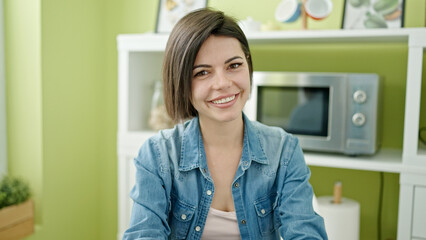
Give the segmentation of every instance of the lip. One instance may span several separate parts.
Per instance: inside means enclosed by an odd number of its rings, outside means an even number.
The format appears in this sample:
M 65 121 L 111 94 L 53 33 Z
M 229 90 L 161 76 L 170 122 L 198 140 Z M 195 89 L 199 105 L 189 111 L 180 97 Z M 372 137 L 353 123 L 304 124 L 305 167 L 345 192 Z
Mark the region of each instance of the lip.
M 240 93 L 235 93 L 237 94 L 232 94 L 222 95 L 213 99 L 209 100 L 209 102 L 211 102 L 216 101 L 221 99 L 230 97 L 238 95 Z
M 222 108 L 227 108 L 231 106 L 236 102 L 240 95 L 240 93 L 236 93 L 238 94 L 233 94 L 223 95 L 211 100 L 207 102 L 215 107 Z M 216 104 L 212 101 L 216 101 L 225 98 L 234 96 L 236 97 L 231 101 L 226 103 L 218 104 Z

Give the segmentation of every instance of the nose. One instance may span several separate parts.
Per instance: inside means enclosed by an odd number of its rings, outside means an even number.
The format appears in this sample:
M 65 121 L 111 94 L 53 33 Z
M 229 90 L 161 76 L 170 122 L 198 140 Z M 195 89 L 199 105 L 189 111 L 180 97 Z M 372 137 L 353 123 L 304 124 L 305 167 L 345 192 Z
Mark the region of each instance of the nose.
M 227 76 L 225 72 L 221 71 L 218 71 L 215 77 L 214 82 L 214 86 L 212 86 L 216 89 L 225 89 L 231 87 L 232 83 L 232 80 Z

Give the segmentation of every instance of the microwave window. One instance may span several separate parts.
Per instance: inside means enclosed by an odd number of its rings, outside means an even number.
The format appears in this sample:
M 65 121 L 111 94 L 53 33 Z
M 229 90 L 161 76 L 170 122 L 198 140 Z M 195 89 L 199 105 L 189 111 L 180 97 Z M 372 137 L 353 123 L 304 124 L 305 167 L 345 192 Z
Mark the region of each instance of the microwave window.
M 312 87 L 293 87 L 261 86 L 258 88 L 257 117 L 258 121 L 271 126 L 278 126 L 290 133 L 303 135 L 320 136 L 328 137 L 329 107 L 329 88 L 325 87 L 320 88 Z

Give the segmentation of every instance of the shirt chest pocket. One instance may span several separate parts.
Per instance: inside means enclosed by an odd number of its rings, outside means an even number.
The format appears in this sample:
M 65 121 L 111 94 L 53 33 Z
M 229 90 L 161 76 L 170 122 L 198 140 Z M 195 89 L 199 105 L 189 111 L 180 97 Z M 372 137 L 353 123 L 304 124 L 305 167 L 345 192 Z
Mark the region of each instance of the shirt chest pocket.
M 173 202 L 172 203 L 171 215 L 170 219 L 171 237 L 173 239 L 186 239 L 188 234 L 188 231 L 190 227 L 192 221 L 191 221 L 194 216 L 195 212 L 195 207 L 177 200 Z
M 275 231 L 274 220 L 274 209 L 276 208 L 277 202 L 277 195 L 275 194 L 270 194 L 267 196 L 259 199 L 254 202 L 255 209 L 256 211 L 259 228 L 262 235 L 263 236 L 265 236 L 269 235 Z

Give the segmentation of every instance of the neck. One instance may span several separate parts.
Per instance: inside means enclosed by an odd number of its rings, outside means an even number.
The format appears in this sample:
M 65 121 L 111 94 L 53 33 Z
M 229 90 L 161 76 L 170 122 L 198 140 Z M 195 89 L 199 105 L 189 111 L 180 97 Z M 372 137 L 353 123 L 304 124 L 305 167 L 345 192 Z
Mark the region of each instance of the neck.
M 214 122 L 209 119 L 199 118 L 199 122 L 204 144 L 211 147 L 232 148 L 236 147 L 240 147 L 243 145 L 244 127 L 244 122 L 242 116 L 241 117 L 229 122 Z

